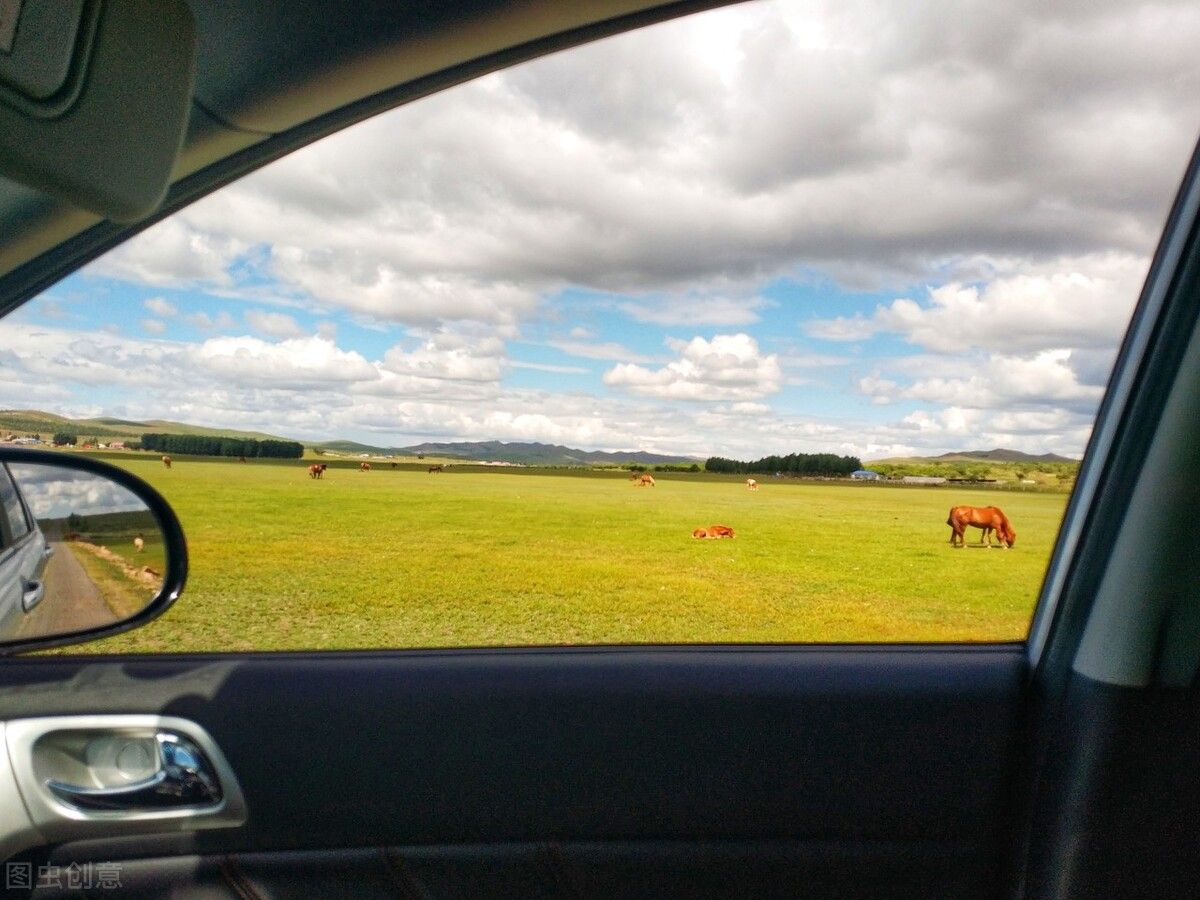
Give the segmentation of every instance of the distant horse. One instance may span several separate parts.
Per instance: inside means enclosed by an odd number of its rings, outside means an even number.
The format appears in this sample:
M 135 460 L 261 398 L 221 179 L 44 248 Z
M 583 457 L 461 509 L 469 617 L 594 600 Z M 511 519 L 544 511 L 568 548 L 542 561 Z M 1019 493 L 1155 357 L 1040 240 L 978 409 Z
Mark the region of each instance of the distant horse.
M 697 528 L 692 533 L 692 537 L 696 539 L 713 539 L 728 538 L 733 539 L 735 535 L 734 531 L 731 527 L 723 525 L 711 525 L 706 528 Z
M 134 537 L 133 543 L 135 548 L 135 552 L 140 553 L 144 550 L 145 543 L 143 534 L 139 533 Z
M 433 465 L 428 468 L 428 473 L 443 472 L 445 471 L 445 466 L 442 464 L 436 464 L 438 465 Z
M 758 482 L 753 478 L 749 478 L 746 483 L 747 487 L 750 491 L 758 491 Z
M 327 468 L 327 464 L 313 464 L 308 467 L 308 473 L 311 479 L 320 479 Z
M 644 473 L 633 479 L 635 486 L 655 486 L 655 479 L 648 473 Z
M 172 461 L 171 457 L 167 455 L 163 455 L 161 458 L 162 463 L 166 468 L 170 469 L 172 465 Z
M 371 471 L 371 467 L 370 463 L 366 462 L 362 462 L 360 465 L 360 471 L 367 472 Z
M 1006 548 L 1014 547 L 1016 534 L 1009 520 L 998 507 L 982 507 L 958 506 L 950 509 L 946 523 L 952 529 L 950 540 L 951 546 L 965 546 L 965 529 L 969 526 L 982 529 L 980 543 L 991 547 L 991 536 L 994 531 L 1000 545 Z

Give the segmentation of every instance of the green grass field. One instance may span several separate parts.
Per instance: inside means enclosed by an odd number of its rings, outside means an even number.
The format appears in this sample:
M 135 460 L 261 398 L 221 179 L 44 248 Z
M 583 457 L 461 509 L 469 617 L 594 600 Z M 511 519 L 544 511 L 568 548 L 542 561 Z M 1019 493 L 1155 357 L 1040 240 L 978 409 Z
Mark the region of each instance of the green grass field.
M 1011 640 L 1023 638 L 1067 497 L 1061 494 L 765 481 L 756 494 L 735 480 L 660 477 L 656 488 L 635 488 L 621 476 L 470 472 L 429 475 L 422 471 L 331 469 L 322 481 L 309 480 L 303 463 L 248 464 L 184 459 L 167 471 L 154 458 L 122 457 L 120 463 L 154 484 L 176 506 L 189 540 L 191 574 L 185 595 L 164 617 L 145 628 L 85 647 L 94 651 L 186 651 L 666 642 L 798 642 Z M 997 504 L 1007 511 L 1019 534 L 1014 550 L 950 549 L 945 512 L 953 503 Z M 736 540 L 692 540 L 691 529 L 717 522 L 735 527 Z

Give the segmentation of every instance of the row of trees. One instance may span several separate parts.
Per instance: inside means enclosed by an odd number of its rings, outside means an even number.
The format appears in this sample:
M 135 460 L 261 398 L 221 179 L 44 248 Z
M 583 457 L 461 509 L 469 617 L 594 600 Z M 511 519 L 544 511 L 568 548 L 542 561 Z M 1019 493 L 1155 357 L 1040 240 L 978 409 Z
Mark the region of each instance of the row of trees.
M 140 449 L 157 452 L 210 456 L 274 458 L 299 459 L 305 450 L 301 443 L 292 441 L 246 439 L 215 436 L 144 433 L 140 440 Z
M 862 468 L 861 460 L 856 457 L 822 453 L 814 454 L 794 453 L 784 456 L 768 456 L 761 459 L 747 462 L 716 457 L 709 458 L 705 464 L 705 470 L 711 472 L 742 474 L 769 474 L 778 473 L 801 476 L 846 476 Z
M 637 463 L 621 465 L 620 467 L 629 471 L 639 473 L 648 471 L 663 472 L 676 472 L 697 473 L 701 471 L 701 467 L 697 463 L 687 464 L 677 464 L 663 463 L 650 465 Z

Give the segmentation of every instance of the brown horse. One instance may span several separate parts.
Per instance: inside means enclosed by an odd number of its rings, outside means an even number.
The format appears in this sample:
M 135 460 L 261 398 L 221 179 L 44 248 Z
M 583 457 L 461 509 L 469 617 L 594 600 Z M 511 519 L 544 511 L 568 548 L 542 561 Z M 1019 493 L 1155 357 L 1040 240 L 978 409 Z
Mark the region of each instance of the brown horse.
M 445 471 L 445 466 L 441 464 L 436 464 L 438 465 L 433 465 L 428 468 L 428 473 L 443 472 Z
M 167 455 L 163 455 L 161 458 L 162 463 L 166 468 L 170 469 L 172 465 L 172 461 L 171 457 Z
M 646 473 L 639 476 L 635 475 L 633 479 L 635 486 L 655 486 L 655 480 L 652 475 Z
M 371 471 L 371 464 L 367 462 L 361 462 L 360 465 L 360 471 L 367 472 Z
M 327 464 L 313 464 L 308 467 L 308 473 L 311 479 L 320 479 L 327 468 Z
M 958 506 L 950 509 L 946 522 L 952 529 L 950 540 L 951 546 L 965 546 L 965 529 L 969 526 L 980 528 L 982 532 L 980 542 L 991 548 L 991 536 L 994 531 L 1001 545 L 1007 549 L 1015 544 L 1015 531 L 1003 511 L 996 507 L 982 507 Z
M 733 539 L 735 536 L 734 529 L 728 526 L 722 525 L 711 525 L 706 528 L 697 528 L 692 533 L 692 537 L 698 539 L 715 539 L 728 538 Z

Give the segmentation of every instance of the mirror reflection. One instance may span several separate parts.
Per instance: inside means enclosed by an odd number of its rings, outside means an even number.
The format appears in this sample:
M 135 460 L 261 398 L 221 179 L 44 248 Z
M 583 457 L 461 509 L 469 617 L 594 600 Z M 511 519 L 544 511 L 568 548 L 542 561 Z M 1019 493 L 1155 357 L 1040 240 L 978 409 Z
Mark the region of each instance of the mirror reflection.
M 166 570 L 163 538 L 154 516 L 142 500 L 125 487 L 94 473 L 46 464 L 0 462 L 0 641 L 16 641 L 78 631 L 124 620 L 142 610 L 160 592 Z

